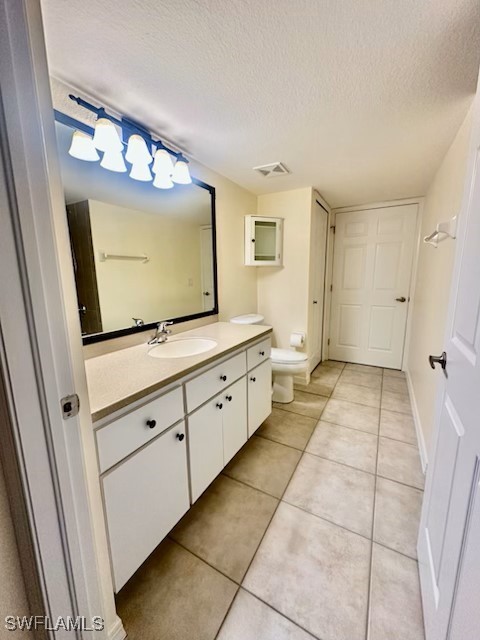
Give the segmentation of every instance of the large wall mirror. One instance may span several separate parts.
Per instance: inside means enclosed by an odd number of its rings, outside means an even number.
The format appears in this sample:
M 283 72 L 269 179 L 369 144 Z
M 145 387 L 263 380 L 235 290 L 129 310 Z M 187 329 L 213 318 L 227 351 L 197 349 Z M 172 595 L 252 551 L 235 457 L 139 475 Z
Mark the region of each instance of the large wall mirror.
M 162 320 L 182 321 L 218 313 L 216 265 L 215 220 L 215 189 L 195 179 L 188 185 L 176 185 L 171 189 L 157 189 L 151 183 L 135 181 L 125 173 L 115 173 L 104 169 L 97 163 L 81 161 L 68 154 L 75 128 L 91 134 L 89 127 L 55 111 L 57 140 L 75 274 L 80 319 L 84 343 L 90 343 L 142 330 Z

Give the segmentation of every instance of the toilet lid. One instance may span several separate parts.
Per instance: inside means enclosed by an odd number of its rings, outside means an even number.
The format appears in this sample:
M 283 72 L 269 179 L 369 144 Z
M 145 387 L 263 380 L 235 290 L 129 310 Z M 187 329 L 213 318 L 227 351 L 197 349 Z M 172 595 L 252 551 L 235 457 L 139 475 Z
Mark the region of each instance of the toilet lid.
M 308 358 L 307 354 L 293 350 L 286 349 L 272 348 L 271 351 L 271 361 L 281 364 L 297 364 L 303 362 L 305 362 Z
M 237 324 L 256 324 L 263 323 L 264 319 L 263 315 L 257 314 L 244 314 L 246 315 L 241 315 L 231 318 L 230 322 Z

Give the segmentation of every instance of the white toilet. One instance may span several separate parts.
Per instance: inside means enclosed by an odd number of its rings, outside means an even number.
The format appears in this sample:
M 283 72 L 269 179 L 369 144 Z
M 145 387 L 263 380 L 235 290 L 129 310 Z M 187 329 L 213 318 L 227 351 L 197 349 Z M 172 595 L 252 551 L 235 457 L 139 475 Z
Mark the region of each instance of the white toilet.
M 270 357 L 272 365 L 273 383 L 273 401 L 281 403 L 291 403 L 294 399 L 294 391 L 293 376 L 306 372 L 308 357 L 306 353 L 299 352 L 294 349 L 286 349 L 272 348 Z M 231 318 L 230 322 L 237 324 L 258 324 L 260 325 L 264 323 L 264 317 L 259 314 L 246 314 Z

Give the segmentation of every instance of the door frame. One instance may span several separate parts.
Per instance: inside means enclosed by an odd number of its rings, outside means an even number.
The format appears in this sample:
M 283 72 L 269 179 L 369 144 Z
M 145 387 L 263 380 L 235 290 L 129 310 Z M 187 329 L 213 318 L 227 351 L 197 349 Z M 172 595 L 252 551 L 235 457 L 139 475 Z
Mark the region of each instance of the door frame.
M 358 205 L 349 206 L 338 208 L 332 210 L 332 221 L 331 223 L 334 232 L 335 230 L 337 213 L 349 213 L 381 208 L 386 208 L 414 204 L 418 204 L 418 209 L 415 234 L 415 240 L 413 257 L 409 288 L 409 303 L 407 311 L 406 326 L 402 358 L 401 370 L 404 371 L 408 368 L 408 362 L 407 358 L 411 336 L 411 320 L 413 316 L 413 310 L 415 298 L 416 279 L 419 259 L 424 202 L 424 197 L 416 197 L 387 201 L 382 201 Z M 335 244 L 335 233 L 333 233 L 331 240 L 331 262 L 329 286 L 328 289 L 333 285 L 333 271 Z M 330 340 L 330 334 L 332 307 L 330 302 L 330 316 L 328 326 Z
M 313 258 L 313 251 L 324 251 L 324 272 L 323 283 L 321 283 L 322 310 L 321 319 L 321 329 L 319 337 L 320 351 L 320 356 L 318 360 L 312 354 L 309 361 L 309 366 L 310 372 L 314 370 L 317 365 L 326 359 L 325 343 L 326 329 L 325 323 L 327 300 L 327 281 L 328 259 L 329 237 L 329 231 L 331 212 L 328 206 L 318 193 L 314 191 L 312 206 L 313 204 L 311 230 L 311 259 L 312 269 L 316 269 Z M 314 246 L 316 239 L 313 233 L 314 224 L 320 224 L 320 218 L 314 223 L 314 216 L 321 215 L 326 215 L 326 225 L 325 246 L 320 248 Z M 312 304 L 312 299 L 316 292 L 312 289 L 309 293 L 309 305 Z M 312 274 L 313 283 L 315 276 L 313 272 Z M 321 211 L 316 210 L 316 207 L 320 207 Z
M 94 456 L 94 442 L 83 359 L 82 345 L 61 180 L 57 156 L 53 112 L 39 0 L 0 0 L 0 208 L 2 212 L 0 240 L 0 358 L 7 418 L 3 427 L 8 437 L 2 440 L 3 464 L 16 536 L 23 567 L 29 563 L 26 584 L 38 583 L 29 595 L 31 613 L 45 613 L 51 622 L 67 616 L 86 616 L 87 625 L 95 615 L 105 619 L 105 631 L 77 629 L 71 637 L 124 639 L 125 631 L 116 613 L 108 561 L 108 547 L 103 516 L 99 517 L 101 498 Z M 80 398 L 80 413 L 76 416 L 63 419 L 60 399 L 75 392 Z M 44 632 L 46 637 L 65 637 L 65 630 Z

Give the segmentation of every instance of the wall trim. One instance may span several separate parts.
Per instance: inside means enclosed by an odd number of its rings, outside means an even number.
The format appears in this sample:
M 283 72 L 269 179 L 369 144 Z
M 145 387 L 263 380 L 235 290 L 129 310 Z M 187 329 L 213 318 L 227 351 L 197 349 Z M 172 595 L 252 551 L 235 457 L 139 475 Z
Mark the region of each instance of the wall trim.
M 423 473 L 426 474 L 428 466 L 428 456 L 427 449 L 423 433 L 420 416 L 414 390 L 412 379 L 409 370 L 405 372 L 412 410 L 417 440 L 417 443 L 420 455 Z

